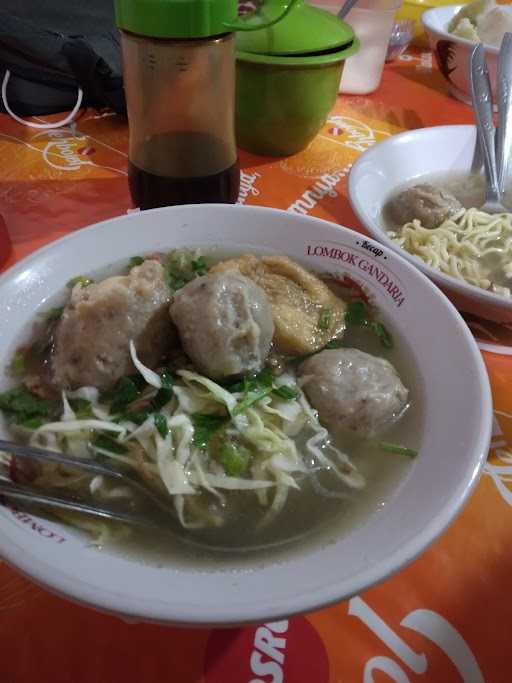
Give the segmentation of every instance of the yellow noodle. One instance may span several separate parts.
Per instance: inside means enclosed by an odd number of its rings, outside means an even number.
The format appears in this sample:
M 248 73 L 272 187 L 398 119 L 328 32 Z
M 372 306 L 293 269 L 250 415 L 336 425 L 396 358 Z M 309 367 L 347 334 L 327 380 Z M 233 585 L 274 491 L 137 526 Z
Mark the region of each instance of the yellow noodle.
M 445 221 L 436 229 L 427 229 L 416 219 L 404 225 L 399 232 L 390 232 L 389 236 L 402 248 L 421 259 L 428 265 L 446 274 L 484 289 L 490 289 L 508 297 L 512 296 L 510 288 L 501 284 L 508 278 L 512 278 L 512 213 L 490 215 L 475 208 L 471 208 Z M 489 264 L 491 254 L 494 262 Z

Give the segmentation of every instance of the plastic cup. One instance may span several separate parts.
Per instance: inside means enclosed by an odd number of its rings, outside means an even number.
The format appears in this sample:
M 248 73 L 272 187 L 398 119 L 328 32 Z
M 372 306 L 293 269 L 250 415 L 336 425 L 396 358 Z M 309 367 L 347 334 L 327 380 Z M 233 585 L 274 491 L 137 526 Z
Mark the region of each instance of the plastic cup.
M 346 17 L 345 21 L 350 24 L 361 43 L 361 49 L 357 54 L 347 60 L 340 82 L 339 92 L 359 95 L 368 94 L 376 90 L 379 86 L 396 13 L 401 5 L 401 0 L 359 0 Z M 337 15 L 343 3 L 341 0 L 307 0 L 309 4 Z

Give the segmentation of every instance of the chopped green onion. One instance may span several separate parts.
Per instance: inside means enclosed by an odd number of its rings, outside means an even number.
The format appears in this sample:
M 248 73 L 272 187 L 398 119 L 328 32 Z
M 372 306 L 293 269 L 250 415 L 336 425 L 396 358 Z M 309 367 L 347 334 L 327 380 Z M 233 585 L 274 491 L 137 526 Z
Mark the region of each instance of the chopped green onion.
M 272 391 L 273 394 L 285 400 L 293 400 L 298 397 L 299 393 L 296 387 L 292 387 L 287 385 L 282 385 L 278 387 L 275 387 Z
M 202 450 L 206 450 L 210 440 L 214 433 L 220 429 L 229 419 L 228 417 L 218 415 L 195 413 L 191 417 L 194 428 L 194 434 L 193 439 L 194 445 Z
M 164 415 L 160 413 L 156 413 L 154 416 L 154 422 L 157 429 L 162 438 L 164 439 L 168 436 L 169 432 L 169 428 L 167 419 Z
M 89 419 L 94 417 L 92 406 L 91 402 L 86 399 L 80 398 L 74 399 L 69 399 L 69 403 L 77 418 L 78 419 Z
M 27 389 L 21 386 L 0 394 L 0 410 L 13 417 L 17 423 L 21 424 L 33 418 L 41 418 L 48 417 L 56 408 L 56 402 L 49 401 L 38 397 Z
M 50 338 L 45 338 L 47 339 L 42 339 L 37 341 L 32 345 L 30 350 L 34 354 L 38 356 L 44 356 L 50 351 L 52 347 L 52 343 Z
M 135 256 L 130 258 L 129 265 L 130 269 L 134 267 L 142 265 L 144 262 L 144 258 L 140 256 Z
M 166 389 L 171 389 L 175 382 L 175 377 L 174 379 L 173 375 L 168 372 L 164 372 L 160 374 L 161 381 L 162 383 L 162 387 Z
M 347 325 L 364 325 L 367 318 L 367 314 L 365 304 L 361 301 L 355 301 L 347 304 L 345 315 L 345 321 Z
M 265 368 L 258 373 L 251 375 L 247 375 L 243 378 L 242 385 L 242 389 L 244 393 L 242 400 L 238 402 L 231 415 L 235 416 L 244 412 L 253 404 L 273 392 L 273 375 L 270 368 Z M 232 386 L 229 390 L 233 391 Z
M 224 468 L 225 472 L 229 476 L 237 477 L 241 476 L 247 472 L 251 458 L 251 453 L 245 446 L 231 442 L 224 442 L 220 448 L 219 455 L 219 459 Z
M 86 287 L 94 283 L 94 280 L 85 276 L 78 276 L 74 278 L 73 278 L 67 283 L 67 287 L 72 288 L 78 284 L 79 284 L 83 287 Z
M 360 301 L 348 303 L 345 314 L 345 321 L 347 325 L 360 326 L 366 327 L 376 335 L 382 346 L 389 349 L 393 347 L 393 340 L 390 333 L 382 322 L 377 321 L 370 319 L 364 302 Z
M 341 348 L 345 346 L 345 344 L 344 340 L 340 339 L 332 339 L 326 344 L 324 348 L 329 349 L 337 349 Z
M 208 265 L 205 258 L 203 256 L 199 256 L 198 258 L 191 261 L 191 265 L 193 270 L 197 275 L 201 276 L 205 274 L 208 270 Z
M 157 393 L 151 402 L 151 408 L 155 411 L 157 411 L 164 407 L 173 397 L 173 393 L 172 389 L 162 388 Z
M 382 441 L 377 443 L 381 451 L 407 456 L 412 458 L 418 456 L 418 450 L 410 448 L 396 444 Z
M 175 291 L 183 287 L 187 284 L 187 280 L 181 276 L 175 273 L 171 270 L 167 270 L 167 284 L 171 290 Z
M 328 330 L 331 324 L 332 316 L 332 309 L 327 307 L 320 309 L 320 311 L 317 326 L 322 330 Z
M 31 418 L 26 420 L 21 423 L 21 426 L 26 428 L 28 429 L 35 430 L 42 426 L 44 423 L 42 419 L 40 418 Z
M 393 348 L 393 341 L 392 337 L 390 333 L 387 329 L 381 322 L 375 321 L 371 321 L 369 324 L 369 328 L 373 331 L 379 340 L 382 346 L 389 349 Z
M 125 446 L 109 436 L 105 434 L 99 434 L 95 436 L 92 442 L 93 446 L 105 450 L 118 454 L 123 454 L 128 452 L 128 450 Z
M 64 308 L 63 306 L 60 307 L 56 307 L 49 309 L 41 314 L 41 318 L 42 317 L 48 322 L 53 322 L 59 320 L 63 314 Z
M 140 396 L 145 383 L 142 377 L 137 375 L 131 376 L 124 376 L 117 382 L 113 390 L 105 393 L 102 398 L 107 401 L 111 402 L 110 411 L 112 414 L 120 412 L 133 401 Z
M 142 425 L 151 413 L 151 409 L 145 409 L 135 412 L 120 413 L 120 414 L 115 416 L 112 420 L 113 422 L 118 423 L 125 421 L 133 422 L 137 425 Z
M 13 356 L 10 363 L 9 368 L 10 372 L 14 375 L 22 375 L 26 370 L 24 354 L 20 352 L 16 352 Z

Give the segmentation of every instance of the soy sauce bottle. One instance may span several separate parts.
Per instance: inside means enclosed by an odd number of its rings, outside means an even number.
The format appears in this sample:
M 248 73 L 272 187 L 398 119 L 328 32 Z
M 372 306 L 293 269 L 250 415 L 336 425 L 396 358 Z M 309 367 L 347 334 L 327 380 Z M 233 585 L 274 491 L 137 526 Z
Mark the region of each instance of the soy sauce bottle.
M 215 202 L 235 203 L 238 197 L 240 176 L 235 138 L 234 113 L 235 63 L 234 30 L 257 30 L 281 20 L 298 0 L 269 0 L 256 12 L 246 17 L 237 19 L 237 0 L 115 0 L 117 24 L 121 30 L 125 88 L 129 123 L 129 186 L 134 203 L 142 209 L 177 204 Z

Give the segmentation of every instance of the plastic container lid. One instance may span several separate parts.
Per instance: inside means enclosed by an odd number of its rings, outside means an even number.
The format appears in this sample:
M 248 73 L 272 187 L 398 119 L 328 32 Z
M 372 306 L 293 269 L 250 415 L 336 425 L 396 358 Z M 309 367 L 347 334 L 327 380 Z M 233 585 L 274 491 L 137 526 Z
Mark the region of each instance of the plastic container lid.
M 236 40 L 237 50 L 247 53 L 280 56 L 304 55 L 348 47 L 354 40 L 354 33 L 352 28 L 346 23 L 330 13 L 305 4 L 303 0 L 296 0 L 283 18 L 269 28 L 247 32 L 238 32 Z M 284 6 L 282 2 L 266 0 L 259 12 L 266 17 L 274 5 Z M 253 19 L 250 14 L 249 20 Z

